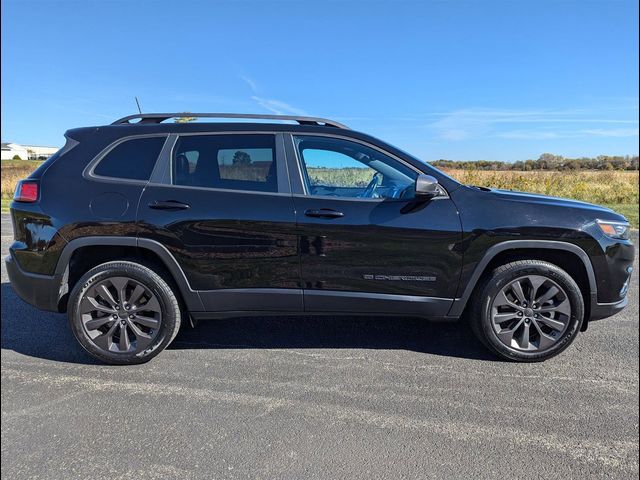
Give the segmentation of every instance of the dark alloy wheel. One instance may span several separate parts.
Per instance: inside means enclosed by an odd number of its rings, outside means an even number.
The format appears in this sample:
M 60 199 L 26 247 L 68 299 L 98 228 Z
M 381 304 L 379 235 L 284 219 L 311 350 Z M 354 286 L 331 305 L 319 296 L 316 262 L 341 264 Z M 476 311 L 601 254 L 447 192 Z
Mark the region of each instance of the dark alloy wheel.
M 471 325 L 478 338 L 495 353 L 506 359 L 522 361 L 541 361 L 556 355 L 569 346 L 576 336 L 582 324 L 584 312 L 583 298 L 579 287 L 569 274 L 554 264 L 537 260 L 521 260 L 498 267 L 486 277 L 476 292 L 471 308 Z
M 543 351 L 551 347 L 561 338 L 569 323 L 571 316 L 571 306 L 566 293 L 560 285 L 549 278 L 539 275 L 527 275 L 516 279 L 502 288 L 492 302 L 491 315 L 494 330 L 500 341 L 508 347 L 523 351 Z
M 146 349 L 151 343 L 157 334 L 162 320 L 162 314 L 159 301 L 149 288 L 134 279 L 125 277 L 111 277 L 94 284 L 84 292 L 80 305 L 80 315 L 85 332 L 95 346 L 103 350 L 112 352 L 125 353 L 139 353 Z
M 70 297 L 69 312 L 70 323 L 75 336 L 84 348 L 95 357 L 108 363 L 121 364 L 139 363 L 149 360 L 167 346 L 177 333 L 180 323 L 180 309 L 176 296 L 165 280 L 150 268 L 133 262 L 120 261 L 102 264 L 86 273 L 76 285 Z

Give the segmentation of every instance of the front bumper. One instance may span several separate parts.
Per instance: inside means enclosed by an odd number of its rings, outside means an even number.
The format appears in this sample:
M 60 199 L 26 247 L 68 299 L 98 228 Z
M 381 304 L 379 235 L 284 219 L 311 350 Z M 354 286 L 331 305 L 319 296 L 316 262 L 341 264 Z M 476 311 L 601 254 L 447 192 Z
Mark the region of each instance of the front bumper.
M 5 262 L 8 276 L 13 289 L 21 299 L 39 309 L 48 311 L 59 312 L 59 300 L 61 297 L 62 275 L 53 275 L 51 276 L 31 273 L 23 271 L 11 254 L 5 257 Z
M 598 303 L 595 293 L 594 295 L 593 293 L 591 301 L 591 313 L 590 311 L 589 321 L 593 321 L 607 318 L 612 316 L 618 313 L 624 309 L 628 304 L 628 297 L 626 296 L 618 302 L 612 303 Z

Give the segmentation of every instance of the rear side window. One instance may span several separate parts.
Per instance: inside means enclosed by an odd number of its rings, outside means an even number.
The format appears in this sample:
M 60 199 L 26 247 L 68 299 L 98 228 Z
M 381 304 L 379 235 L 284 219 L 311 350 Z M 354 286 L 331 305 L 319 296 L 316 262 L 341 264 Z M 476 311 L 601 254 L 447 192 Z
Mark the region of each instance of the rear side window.
M 98 164 L 93 171 L 94 175 L 136 180 L 148 180 L 165 141 L 165 136 L 138 138 L 127 140 L 113 148 Z
M 275 152 L 275 136 L 268 134 L 233 134 L 231 135 L 203 135 L 183 136 L 179 138 L 174 149 L 172 164 L 172 183 L 176 185 L 255 191 L 278 192 Z

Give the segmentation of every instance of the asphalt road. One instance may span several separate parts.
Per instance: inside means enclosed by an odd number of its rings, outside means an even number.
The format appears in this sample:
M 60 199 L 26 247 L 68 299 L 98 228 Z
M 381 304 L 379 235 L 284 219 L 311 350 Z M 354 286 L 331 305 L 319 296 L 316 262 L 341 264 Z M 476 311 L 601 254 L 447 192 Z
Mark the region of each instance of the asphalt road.
M 381 318 L 254 318 L 212 321 L 181 333 L 171 347 L 147 365 L 132 367 L 111 367 L 95 364 L 75 342 L 62 315 L 39 312 L 19 300 L 10 288 L 2 263 L 1 363 L 2 389 L 2 478 L 103 478 L 310 478 L 533 478 L 638 477 L 638 274 L 634 278 L 629 309 L 616 317 L 591 325 L 564 354 L 543 364 L 524 365 L 497 361 L 483 350 L 464 326 L 432 324 L 417 320 Z M 11 242 L 11 226 L 2 214 L 2 256 Z

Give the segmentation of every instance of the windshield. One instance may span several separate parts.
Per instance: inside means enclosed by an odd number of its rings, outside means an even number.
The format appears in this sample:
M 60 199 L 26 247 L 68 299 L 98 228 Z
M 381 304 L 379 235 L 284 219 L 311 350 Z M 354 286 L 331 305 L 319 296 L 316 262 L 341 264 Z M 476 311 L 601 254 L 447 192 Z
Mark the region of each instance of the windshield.
M 406 156 L 412 159 L 417 161 L 426 166 L 431 170 L 437 172 L 437 174 L 445 177 L 452 182 L 458 185 L 462 184 L 457 180 L 441 170 L 437 168 L 425 161 L 399 148 L 394 146 L 393 148 L 397 150 Z

